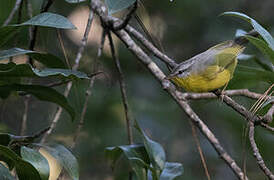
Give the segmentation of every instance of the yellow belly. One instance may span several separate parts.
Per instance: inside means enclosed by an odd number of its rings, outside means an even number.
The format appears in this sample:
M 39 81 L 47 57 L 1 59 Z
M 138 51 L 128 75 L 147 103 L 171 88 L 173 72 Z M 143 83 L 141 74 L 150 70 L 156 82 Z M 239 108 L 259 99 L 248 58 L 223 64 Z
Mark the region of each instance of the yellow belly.
M 186 91 L 195 92 L 206 92 L 214 90 L 222 87 L 228 83 L 231 78 L 230 71 L 226 70 L 220 71 L 222 72 L 217 73 L 215 77 L 211 79 L 201 74 L 196 74 L 190 75 L 184 78 L 174 77 L 176 78 L 172 79 L 175 84 L 180 87 L 183 87 Z

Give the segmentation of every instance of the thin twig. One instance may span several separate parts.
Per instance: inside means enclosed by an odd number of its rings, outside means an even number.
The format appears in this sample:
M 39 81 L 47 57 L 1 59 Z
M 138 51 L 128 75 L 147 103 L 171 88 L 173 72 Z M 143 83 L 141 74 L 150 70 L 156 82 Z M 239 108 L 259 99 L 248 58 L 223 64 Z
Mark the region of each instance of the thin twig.
M 78 124 L 77 129 L 74 136 L 72 146 L 71 146 L 73 150 L 75 148 L 77 141 L 80 135 L 81 130 L 84 124 L 84 119 L 88 105 L 88 101 L 91 94 L 91 90 L 93 87 L 95 79 L 95 76 L 91 77 L 89 85 L 89 86 L 86 91 L 86 95 L 85 100 L 83 107 L 83 109 L 81 113 L 80 119 Z M 104 45 L 105 39 L 106 34 L 104 30 L 103 30 L 101 38 L 101 40 L 100 44 L 98 48 L 97 55 L 93 63 L 93 71 L 96 71 L 97 69 L 97 62 L 100 57 L 101 57 Z
M 21 6 L 22 0 L 17 0 L 15 3 L 14 7 L 10 13 L 8 17 L 5 21 L 2 26 L 7 26 L 13 18 L 16 12 L 19 8 Z
M 225 103 L 226 104 L 237 112 L 243 116 L 246 120 L 251 119 L 255 122 L 258 123 L 260 123 L 261 119 L 259 116 L 253 114 L 249 111 L 243 106 L 239 104 L 232 99 L 226 95 L 223 95 L 220 91 L 216 91 L 213 93 L 217 95 L 215 96 L 221 97 Z
M 123 72 L 121 68 L 120 62 L 115 52 L 113 41 L 112 37 L 110 32 L 108 31 L 107 33 L 111 50 L 113 60 L 114 60 L 116 68 L 118 72 L 119 82 L 122 98 L 122 100 L 124 108 L 125 116 L 126 120 L 127 130 L 128 140 L 129 144 L 133 144 L 133 139 L 131 122 L 129 110 L 128 97 L 127 99 L 126 89 L 125 80 Z
M 29 50 L 34 50 L 34 49 L 36 42 L 37 35 L 38 31 L 38 27 L 36 26 L 34 26 L 31 30 L 32 32 L 30 33 L 31 35 L 29 46 Z M 47 12 L 50 7 L 54 1 L 55 0 L 44 0 L 43 3 L 42 7 L 41 8 L 40 13 Z M 33 62 L 32 58 L 30 56 L 28 60 L 29 62 L 32 66 L 34 65 Z
M 210 180 L 211 179 L 209 173 L 205 159 L 203 152 L 201 148 L 200 142 L 199 141 L 199 137 L 198 139 L 196 128 L 192 121 L 189 121 L 191 126 L 193 137 L 199 153 L 202 163 L 204 170 L 208 180 Z
M 149 41 L 139 32 L 132 27 L 128 25 L 129 26 L 126 26 L 125 30 L 135 38 L 144 46 L 154 55 L 160 59 L 164 62 L 168 64 L 171 68 L 175 68 L 178 64 L 173 60 L 159 50 Z
M 259 151 L 256 143 L 254 137 L 254 128 L 255 130 L 254 122 L 251 120 L 250 119 L 248 123 L 249 127 L 249 138 L 254 157 L 257 159 L 257 162 L 259 166 L 264 173 L 268 178 L 272 180 L 274 179 L 274 175 L 272 173 L 267 167 L 265 164 L 263 159 Z
M 86 27 L 84 34 L 78 49 L 77 55 L 75 61 L 75 63 L 72 68 L 73 70 L 77 70 L 79 66 L 80 60 L 84 51 L 84 49 L 87 43 L 88 37 L 91 27 L 93 19 L 93 13 L 91 10 L 90 12 Z M 58 122 L 61 116 L 63 109 L 62 107 L 58 106 L 52 122 L 50 126 L 50 128 L 44 136 L 41 141 L 41 143 L 44 143 L 49 135 L 51 134 L 54 129 L 55 129 Z M 64 96 L 67 97 L 70 92 L 72 86 L 72 82 L 70 81 L 67 85 L 65 90 L 64 92 Z M 91 2 L 92 4 L 92 1 Z
M 58 29 L 56 29 L 56 31 L 58 39 L 59 42 L 64 56 L 65 57 L 65 61 L 69 69 L 72 69 L 71 66 L 69 59 L 67 55 L 67 54 L 64 44 L 61 34 L 60 30 Z
M 272 105 L 268 111 L 263 117 L 264 120 L 268 123 L 272 122 L 274 114 L 274 104 L 272 104 Z
M 224 95 L 231 96 L 244 96 L 253 99 L 258 99 L 262 97 L 262 94 L 257 93 L 249 91 L 248 89 L 237 89 L 235 90 L 227 90 L 223 92 Z M 203 93 L 191 93 L 187 92 L 189 93 L 182 93 L 182 94 L 181 98 L 184 99 L 194 100 L 203 99 L 213 99 L 218 97 L 213 93 L 209 92 Z
M 130 20 L 131 20 L 132 16 L 135 12 L 137 8 L 138 4 L 138 1 L 136 1 L 133 6 L 129 12 L 126 16 L 125 19 L 116 26 L 115 26 L 113 30 L 115 31 L 123 29 L 128 25 Z
M 20 134 L 21 136 L 25 134 L 26 133 L 27 125 L 28 110 L 29 108 L 28 109 L 29 105 L 30 97 L 29 95 L 25 97 L 24 102 L 24 111 L 22 119 Z

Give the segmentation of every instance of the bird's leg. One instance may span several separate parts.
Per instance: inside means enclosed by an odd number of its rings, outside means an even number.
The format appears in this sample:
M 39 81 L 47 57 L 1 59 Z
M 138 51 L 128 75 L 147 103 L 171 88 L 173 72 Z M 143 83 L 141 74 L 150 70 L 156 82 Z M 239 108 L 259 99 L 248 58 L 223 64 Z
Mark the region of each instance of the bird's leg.
M 221 97 L 221 98 L 222 103 L 224 98 L 226 87 L 227 89 L 228 83 L 228 82 L 227 82 L 222 90 L 220 95 Z

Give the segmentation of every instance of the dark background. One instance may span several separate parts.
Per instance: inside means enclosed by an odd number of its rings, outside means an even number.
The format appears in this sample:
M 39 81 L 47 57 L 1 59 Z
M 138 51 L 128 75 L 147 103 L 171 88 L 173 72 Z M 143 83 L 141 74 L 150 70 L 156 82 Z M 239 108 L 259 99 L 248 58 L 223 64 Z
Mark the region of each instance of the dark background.
M 217 17 L 224 11 L 236 11 L 245 13 L 256 20 L 273 34 L 274 18 L 273 14 L 274 4 L 273 0 L 176 0 L 172 2 L 168 0 L 151 0 L 143 2 L 147 12 L 140 12 L 142 18 L 148 29 L 160 39 L 164 52 L 179 62 L 195 55 L 224 40 L 233 39 L 236 29 L 240 28 L 247 31 L 252 28 L 245 22 L 236 18 L 228 17 Z M 206 179 L 197 150 L 194 143 L 189 122 L 186 116 L 152 76 L 119 41 L 115 41 L 123 69 L 125 73 L 130 106 L 134 117 L 150 137 L 161 144 L 165 149 L 168 161 L 173 161 L 182 163 L 184 167 L 184 174 L 180 179 Z M 100 76 L 95 82 L 89 102 L 83 130 L 74 153 L 79 161 L 80 165 L 80 179 L 112 179 L 112 173 L 109 165 L 104 157 L 104 147 L 127 144 L 127 139 L 124 114 L 117 78 L 116 71 L 107 46 L 105 46 L 105 51 L 100 60 L 100 69 L 106 72 L 109 76 Z M 245 121 L 241 116 L 219 101 L 215 100 L 199 100 L 191 102 L 193 108 L 215 134 L 229 154 L 242 166 L 243 156 L 243 147 L 246 141 L 243 137 L 245 126 Z M 24 98 L 17 96 L 12 96 L 5 100 L 0 100 L 0 131 L 18 134 L 20 130 L 24 104 Z M 39 101 L 32 97 L 28 116 L 28 134 L 33 133 L 49 125 L 56 110 L 56 105 Z M 201 143 L 212 179 L 220 179 L 227 180 L 236 179 L 231 170 L 218 156 L 216 152 L 204 137 L 200 136 Z M 56 31 L 52 29 L 40 28 L 38 36 L 36 50 L 50 52 L 64 59 L 60 45 L 57 39 Z M 55 131 L 48 141 L 58 141 L 69 147 L 79 119 L 72 123 L 67 113 L 64 111 Z M 265 160 L 270 169 L 274 169 L 273 148 L 273 135 L 259 127 L 256 130 L 256 141 Z M 81 61 L 80 70 L 89 73 L 97 51 L 99 38 L 102 30 L 97 25 L 93 24 L 91 39 Z M 87 15 L 83 13 L 84 3 L 76 5 L 69 4 L 62 0 L 57 0 L 49 10 L 69 17 L 74 13 L 78 23 L 85 26 Z M 76 56 L 77 45 L 71 37 L 80 42 L 82 28 L 78 26 L 78 30 L 74 32 L 61 31 L 67 53 L 72 65 Z M 88 85 L 88 81 L 80 81 L 75 83 L 68 99 L 77 111 L 81 113 L 85 91 Z M 247 141 L 246 150 L 248 177 L 260 180 L 264 177 L 258 167 Z M 231 81 L 229 89 L 248 88 L 253 91 L 263 93 L 269 85 L 252 78 L 251 83 Z M 28 32 L 27 27 L 4 48 L 18 47 L 28 48 Z M 15 0 L 0 0 L 0 25 L 4 22 L 13 7 Z M 255 101 L 242 97 L 234 97 L 236 101 L 250 108 Z M 42 0 L 32 0 L 34 15 L 38 14 Z M 261 57 L 260 53 L 255 48 L 248 46 L 246 53 L 256 54 Z M 238 63 L 260 68 L 254 61 L 245 62 L 242 61 Z M 164 71 L 168 72 L 163 64 L 155 58 L 156 62 L 161 66 Z M 27 20 L 26 11 L 23 9 L 23 21 Z M 43 80 L 35 83 L 47 83 L 49 80 Z M 138 142 L 138 134 L 133 138 Z M 63 91 L 64 86 L 56 89 Z M 12 22 L 16 23 L 16 16 Z

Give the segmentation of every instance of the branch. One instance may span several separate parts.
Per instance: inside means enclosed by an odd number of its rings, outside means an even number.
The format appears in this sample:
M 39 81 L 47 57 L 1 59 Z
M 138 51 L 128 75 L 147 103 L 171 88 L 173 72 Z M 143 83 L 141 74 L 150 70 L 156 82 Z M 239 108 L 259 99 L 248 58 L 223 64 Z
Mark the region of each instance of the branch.
M 25 134 L 26 132 L 27 126 L 27 122 L 28 112 L 29 106 L 30 96 L 26 96 L 24 100 L 24 112 L 22 118 L 21 128 L 20 133 L 21 136 Z
M 254 157 L 257 159 L 257 162 L 259 166 L 264 173 L 269 179 L 273 180 L 274 178 L 274 176 L 271 171 L 267 168 L 261 155 L 256 144 L 254 137 L 254 131 L 255 127 L 254 126 L 254 122 L 251 120 L 250 119 L 248 124 L 249 126 L 249 138 L 250 142 L 253 152 Z
M 22 2 L 24 1 L 20 0 L 16 0 L 14 7 L 10 13 L 8 17 L 5 21 L 2 26 L 7 26 L 13 18 L 16 12 L 19 8 L 20 7 Z
M 33 26 L 35 27 L 31 28 L 31 33 L 30 31 L 31 38 L 30 36 L 29 50 L 34 50 L 35 45 L 38 31 L 38 27 L 37 26 Z M 43 3 L 42 7 L 41 8 L 40 13 L 47 12 L 50 7 L 52 4 L 54 0 L 44 0 Z M 30 56 L 28 60 L 29 62 L 33 67 L 33 61 L 31 57 Z
M 222 95 L 222 93 L 218 90 L 214 92 L 215 95 L 222 98 L 225 103 L 241 115 L 247 120 L 252 120 L 254 122 L 259 123 L 261 122 L 261 118 L 258 116 L 253 114 L 249 111 L 245 109 L 245 107 L 239 104 L 232 99 L 226 95 Z
M 38 132 L 33 135 L 27 136 L 13 136 L 12 135 L 11 140 L 8 146 L 16 146 L 20 145 L 19 146 L 23 144 L 24 145 L 28 144 L 33 143 L 34 140 L 40 137 L 49 130 L 49 127 L 46 128 Z
M 86 112 L 88 104 L 88 101 L 91 94 L 91 90 L 93 87 L 95 79 L 95 76 L 91 77 L 89 85 L 89 86 L 86 91 L 86 95 L 84 104 L 79 123 L 78 124 L 77 129 L 75 133 L 72 145 L 72 149 L 75 148 L 76 144 L 77 141 L 80 135 L 81 130 L 84 124 L 84 119 Z M 101 40 L 100 44 L 98 48 L 97 55 L 94 61 L 93 70 L 94 72 L 97 68 L 97 62 L 100 57 L 101 57 L 104 45 L 105 39 L 106 34 L 104 30 L 103 30 L 101 38 Z
M 91 27 L 93 20 L 93 12 L 90 10 L 89 16 L 84 34 L 78 49 L 77 55 L 75 61 L 75 63 L 72 68 L 73 70 L 77 70 L 79 66 L 80 60 L 84 51 L 84 49 L 87 43 L 88 37 Z M 50 135 L 55 128 L 60 118 L 61 114 L 63 110 L 63 108 L 59 106 L 58 107 L 52 122 L 50 126 L 50 128 L 44 136 L 41 141 L 41 143 L 44 143 L 49 135 Z M 65 91 L 64 90 L 64 95 L 66 98 L 69 94 L 72 86 L 72 82 L 70 81 L 67 85 Z M 91 2 L 92 4 L 92 1 Z
M 126 88 L 124 75 L 123 73 L 120 64 L 120 62 L 115 52 L 113 41 L 112 37 L 110 32 L 108 31 L 107 33 L 111 50 L 113 60 L 114 60 L 116 68 L 118 72 L 119 82 L 122 98 L 126 120 L 127 130 L 128 140 L 129 144 L 133 144 L 133 140 L 132 129 L 130 117 L 129 110 L 128 97 L 127 99 Z
M 120 30 L 125 28 L 129 23 L 130 19 L 131 21 L 132 16 L 135 12 L 137 8 L 138 2 L 137 0 L 136 1 L 133 6 L 132 8 L 126 16 L 124 20 L 119 24 L 112 29 L 115 31 Z
M 253 99 L 258 99 L 262 97 L 262 94 L 257 93 L 253 92 L 251 92 L 247 89 L 240 89 L 236 90 L 227 90 L 223 92 L 224 95 L 231 96 L 244 96 Z M 182 93 L 182 94 L 181 98 L 184 99 L 194 100 L 203 99 L 213 99 L 218 97 L 213 93 L 212 92 L 200 93 L 194 93 L 188 92 L 186 93 Z
M 264 120 L 268 123 L 272 122 L 274 114 L 274 104 L 272 104 L 272 105 L 268 111 L 263 117 Z

